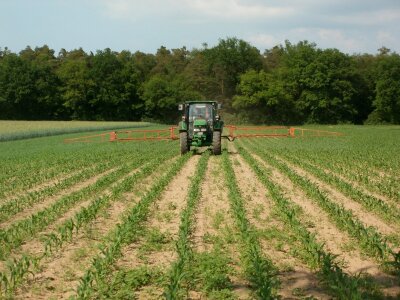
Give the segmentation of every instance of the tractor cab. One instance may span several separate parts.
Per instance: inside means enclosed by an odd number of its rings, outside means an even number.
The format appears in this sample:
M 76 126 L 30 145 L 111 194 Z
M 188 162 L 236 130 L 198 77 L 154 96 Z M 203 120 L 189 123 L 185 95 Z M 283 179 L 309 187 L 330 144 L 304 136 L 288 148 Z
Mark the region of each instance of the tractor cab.
M 182 120 L 179 124 L 179 128 L 181 144 L 181 153 L 183 154 L 190 150 L 191 146 L 197 147 L 208 146 L 213 146 L 213 150 L 214 154 L 220 154 L 221 150 L 221 136 L 223 124 L 217 112 L 221 105 L 214 101 L 191 101 L 183 104 L 179 105 L 179 109 L 183 111 Z

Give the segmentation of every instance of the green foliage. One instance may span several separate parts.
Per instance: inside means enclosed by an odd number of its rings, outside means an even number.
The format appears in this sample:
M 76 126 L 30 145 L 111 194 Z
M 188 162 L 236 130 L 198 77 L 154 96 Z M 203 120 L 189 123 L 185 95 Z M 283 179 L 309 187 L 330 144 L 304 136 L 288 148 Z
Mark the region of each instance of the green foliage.
M 140 287 L 152 284 L 158 282 L 164 275 L 163 270 L 156 268 L 152 268 L 148 266 L 142 266 L 137 268 L 127 270 L 127 269 L 119 270 L 115 272 L 110 280 L 108 285 L 101 296 L 102 298 L 117 299 L 135 299 L 135 291 L 139 290 Z
M 220 245 L 216 244 L 213 249 L 209 252 L 195 253 L 192 261 L 190 264 L 190 273 L 188 276 L 196 287 L 196 289 L 200 289 L 206 295 L 208 299 L 236 299 L 232 291 L 232 284 L 229 277 L 234 271 L 231 266 L 231 262 L 227 254 L 223 252 Z
M 400 124 L 400 55 L 396 54 L 392 54 L 390 55 L 382 55 L 379 59 L 377 67 L 376 96 L 375 100 L 373 104 L 375 108 L 374 114 L 367 119 L 371 122 L 383 122 L 395 124 Z
M 13 53 L 7 49 L 0 51 L 0 119 L 44 119 L 109 120 L 153 120 L 169 123 L 177 123 L 179 115 L 175 106 L 182 101 L 198 99 L 213 99 L 224 103 L 224 112 L 231 123 L 324 123 L 328 124 L 347 123 L 400 123 L 400 107 L 399 100 L 400 89 L 399 82 L 400 56 L 386 48 L 376 55 L 347 55 L 336 49 L 319 49 L 316 44 L 303 41 L 293 44 L 288 41 L 265 51 L 262 56 L 257 48 L 243 40 L 231 37 L 219 40 L 218 44 L 209 48 L 205 43 L 201 49 L 188 50 L 184 47 L 175 49 L 159 48 L 156 54 L 134 53 L 127 51 L 115 52 L 108 48 L 91 53 L 85 53 L 81 48 L 68 51 L 62 49 L 57 57 L 47 45 L 33 49 L 29 46 L 18 54 Z

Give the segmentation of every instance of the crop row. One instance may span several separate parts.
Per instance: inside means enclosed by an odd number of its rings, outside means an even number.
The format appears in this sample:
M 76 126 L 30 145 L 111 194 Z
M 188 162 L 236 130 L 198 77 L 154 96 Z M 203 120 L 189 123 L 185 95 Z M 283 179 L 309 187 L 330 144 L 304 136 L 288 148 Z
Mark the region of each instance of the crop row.
M 294 156 L 281 153 L 277 153 L 277 151 L 271 151 L 274 155 L 278 155 L 309 172 L 321 180 L 335 187 L 345 195 L 351 199 L 359 203 L 367 209 L 367 210 L 375 212 L 382 216 L 385 219 L 391 222 L 400 224 L 400 210 L 395 206 L 387 203 L 371 195 L 366 194 L 362 191 L 334 174 L 326 172 L 320 168 Z
M 302 140 L 290 141 L 290 147 L 287 147 L 287 140 L 283 140 L 264 141 L 264 145 L 268 144 L 270 149 L 289 154 L 315 164 L 322 165 L 333 173 L 340 174 L 348 180 L 359 183 L 368 190 L 382 194 L 396 201 L 400 201 L 400 177 L 395 166 L 399 163 L 391 153 L 389 157 L 387 154 L 393 152 L 384 146 L 387 142 L 382 144 L 379 149 L 372 149 L 375 151 L 370 151 L 370 146 L 367 140 L 361 145 L 353 146 L 354 141 L 343 141 L 339 139 L 323 140 L 308 142 Z M 386 167 L 380 169 L 381 163 L 385 163 Z M 345 147 L 336 145 L 345 142 Z M 304 143 L 309 143 L 309 146 L 304 147 Z
M 166 155 L 155 159 L 149 163 L 144 165 L 140 170 L 118 182 L 111 188 L 110 193 L 99 196 L 92 200 L 88 207 L 84 207 L 80 210 L 71 218 L 65 221 L 62 225 L 58 227 L 56 231 L 48 235 L 43 240 L 45 247 L 44 253 L 49 254 L 61 247 L 66 242 L 71 241 L 73 235 L 78 233 L 82 226 L 96 219 L 100 212 L 103 211 L 109 207 L 113 201 L 119 200 L 123 194 L 130 191 L 138 181 L 144 178 L 153 171 L 155 170 L 158 165 L 165 162 L 169 157 Z
M 303 177 L 293 170 L 286 164 L 276 159 L 261 147 L 253 146 L 251 149 L 263 159 L 286 175 L 292 182 L 303 190 L 309 198 L 316 202 L 321 208 L 327 212 L 333 222 L 340 228 L 348 232 L 349 235 L 357 239 L 367 255 L 377 258 L 385 264 L 394 266 L 395 272 L 399 272 L 400 265 L 398 265 L 399 253 L 394 253 L 388 245 L 385 238 L 373 227 L 366 227 L 358 218 L 353 215 L 351 211 L 344 208 L 343 206 L 331 201 L 327 195 L 308 179 Z
M 65 212 L 76 204 L 104 190 L 117 179 L 132 170 L 132 167 L 137 167 L 144 163 L 144 158 L 124 165 L 103 176 L 94 183 L 86 187 L 62 197 L 56 202 L 25 219 L 16 222 L 0 232 L 0 257 L 4 258 L 10 250 L 19 246 L 29 237 L 33 236 L 49 224 L 55 220 Z
M 0 155 L 2 162 L 2 171 L 0 174 L 0 184 L 3 188 L 0 192 L 0 199 L 11 196 L 41 185 L 47 181 L 53 181 L 66 176 L 74 172 L 87 168 L 100 162 L 117 161 L 122 164 L 131 154 L 146 153 L 143 148 L 150 149 L 154 148 L 154 143 L 150 142 L 145 145 L 135 144 L 124 145 L 108 144 L 102 144 L 100 147 L 95 144 L 80 145 L 76 144 L 66 145 L 59 141 L 57 145 L 45 148 L 39 141 L 31 142 L 32 149 L 28 148 L 30 144 L 11 147 L 13 151 L 4 151 Z M 171 148 L 172 143 L 158 143 L 157 148 L 161 151 L 167 148 Z M 34 151 L 39 147 L 40 151 Z
M 101 253 L 94 258 L 91 265 L 81 279 L 77 292 L 77 296 L 81 299 L 88 299 L 98 292 L 102 297 L 106 297 L 107 286 L 102 286 L 103 283 L 115 261 L 122 255 L 121 251 L 123 246 L 131 243 L 134 238 L 141 234 L 140 226 L 143 221 L 148 217 L 150 205 L 158 198 L 172 179 L 181 169 L 185 163 L 190 157 L 190 153 L 178 158 L 162 177 L 155 182 L 150 189 L 130 211 L 128 215 L 118 224 L 116 229 L 109 234 L 106 242 L 101 247 Z
M 261 246 L 254 228 L 247 219 L 246 212 L 243 199 L 240 192 L 235 174 L 227 152 L 222 154 L 224 172 L 227 185 L 229 192 L 229 198 L 232 212 L 236 221 L 236 225 L 239 231 L 243 250 L 241 256 L 245 270 L 246 275 L 249 281 L 254 285 L 255 293 L 259 299 L 272 299 L 276 298 L 276 290 L 278 285 L 278 281 L 276 275 L 276 268 L 270 260 L 262 255 Z
M 17 213 L 22 211 L 27 208 L 31 207 L 35 204 L 43 201 L 47 198 L 54 195 L 59 192 L 67 189 L 77 183 L 88 179 L 109 169 L 114 167 L 120 163 L 120 159 L 115 158 L 115 159 L 100 163 L 91 168 L 87 168 L 63 180 L 58 182 L 53 185 L 38 191 L 30 192 L 20 197 L 12 199 L 0 206 L 0 222 L 6 221 L 11 217 Z M 134 156 L 133 155 L 127 159 L 130 160 L 135 160 L 138 155 Z
M 19 157 L 5 159 L 3 166 L 3 176 L 0 181 L 0 183 L 5 186 L 0 193 L 0 199 L 6 198 L 8 194 L 22 192 L 44 182 L 56 179 L 81 169 L 89 167 L 99 161 L 106 161 L 110 158 L 104 159 L 95 156 L 96 159 L 87 155 L 78 159 L 75 158 L 70 154 L 62 156 L 58 153 L 45 153 L 46 160 L 40 157 L 29 157 L 29 159 Z M 118 157 L 110 159 L 112 160 L 118 159 Z M 35 173 L 35 177 L 31 175 Z
M 281 187 L 273 183 L 270 178 L 272 174 L 264 167 L 245 149 L 240 146 L 239 152 L 255 173 L 260 182 L 265 186 L 269 193 L 271 198 L 275 203 L 277 214 L 286 225 L 286 228 L 292 232 L 294 237 L 300 241 L 301 252 L 304 253 L 303 258 L 308 265 L 312 268 L 316 268 L 323 282 L 329 290 L 331 294 L 340 299 L 364 299 L 370 295 L 380 296 L 380 293 L 375 290 L 371 284 L 360 276 L 350 276 L 343 271 L 336 260 L 336 256 L 324 250 L 324 244 L 317 241 L 315 235 L 309 232 L 307 228 L 303 225 L 299 214 L 300 208 L 291 201 L 285 197 Z
M 8 275 L 5 273 L 0 273 L 1 286 L 4 292 L 8 292 L 13 291 L 18 284 L 21 283 L 24 277 L 29 274 L 33 274 L 34 270 L 28 268 L 38 267 L 41 261 L 45 256 L 49 256 L 52 252 L 60 247 L 66 242 L 71 241 L 73 234 L 78 232 L 83 225 L 95 219 L 100 211 L 105 209 L 109 206 L 111 201 L 115 201 L 121 198 L 124 193 L 130 191 L 137 181 L 147 176 L 161 163 L 170 158 L 176 152 L 170 150 L 147 164 L 137 172 L 115 183 L 111 189 L 110 193 L 102 195 L 92 200 L 88 207 L 82 209 L 71 218 L 67 220 L 53 232 L 47 235 L 42 241 L 44 249 L 43 254 L 39 256 L 23 255 L 22 258 L 27 263 L 21 264 L 19 259 L 12 259 L 7 262 Z M 136 161 L 137 166 L 146 161 L 146 157 L 142 157 L 141 159 Z
M 294 151 L 293 156 L 299 157 L 314 164 L 322 165 L 333 173 L 340 174 L 349 180 L 361 184 L 365 189 L 376 192 L 396 201 L 400 201 L 400 194 L 399 190 L 400 186 L 400 178 L 381 174 L 373 170 L 364 163 L 358 166 L 352 161 L 349 159 L 342 163 L 325 157 L 325 155 L 319 155 L 322 157 L 316 157 L 315 154 L 303 155 Z

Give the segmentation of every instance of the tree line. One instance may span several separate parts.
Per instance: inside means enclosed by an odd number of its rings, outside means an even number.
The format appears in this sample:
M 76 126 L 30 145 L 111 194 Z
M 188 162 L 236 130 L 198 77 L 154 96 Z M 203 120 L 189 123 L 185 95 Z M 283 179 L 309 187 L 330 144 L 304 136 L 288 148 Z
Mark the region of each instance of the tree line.
M 213 48 L 204 43 L 201 48 L 189 50 L 184 47 L 177 49 L 159 48 L 155 54 L 125 51 L 117 52 L 108 48 L 88 53 L 81 49 L 69 51 L 61 49 L 57 55 L 47 45 L 33 49 L 29 46 L 16 54 L 6 48 L 0 48 L 0 119 L 51 120 L 149 120 L 174 124 L 179 117 L 176 105 L 184 101 L 199 99 L 212 99 L 222 103 L 225 122 L 232 123 L 297 124 L 310 123 L 334 124 L 341 123 L 385 123 L 400 124 L 400 56 L 383 47 L 375 54 L 346 54 L 336 49 L 319 49 L 316 44 L 305 41 L 293 44 L 288 41 L 283 45 L 278 45 L 261 53 L 258 49 L 247 42 L 236 38 L 221 39 Z

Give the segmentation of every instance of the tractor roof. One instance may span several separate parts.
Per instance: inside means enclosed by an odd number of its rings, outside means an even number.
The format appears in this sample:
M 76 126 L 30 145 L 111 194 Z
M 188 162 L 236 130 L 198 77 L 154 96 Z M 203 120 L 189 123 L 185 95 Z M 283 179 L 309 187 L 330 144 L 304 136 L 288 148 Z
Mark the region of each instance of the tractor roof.
M 195 100 L 191 101 L 186 101 L 185 104 L 191 104 L 204 103 L 208 103 L 210 104 L 217 103 L 217 101 L 205 100 Z

